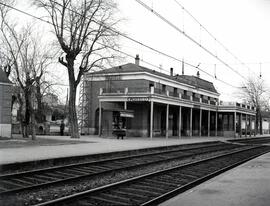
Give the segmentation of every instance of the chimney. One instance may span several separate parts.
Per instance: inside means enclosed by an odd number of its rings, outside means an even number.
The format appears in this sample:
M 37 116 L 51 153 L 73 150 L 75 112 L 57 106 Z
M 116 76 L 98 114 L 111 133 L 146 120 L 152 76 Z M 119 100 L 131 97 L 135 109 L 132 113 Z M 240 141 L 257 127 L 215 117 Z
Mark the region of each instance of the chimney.
M 139 66 L 140 59 L 138 54 L 136 54 L 135 60 L 135 64 Z
M 200 78 L 200 73 L 201 72 L 197 71 L 197 77 Z
M 182 75 L 184 75 L 184 59 L 182 59 Z
M 173 68 L 170 68 L 170 76 L 173 76 Z

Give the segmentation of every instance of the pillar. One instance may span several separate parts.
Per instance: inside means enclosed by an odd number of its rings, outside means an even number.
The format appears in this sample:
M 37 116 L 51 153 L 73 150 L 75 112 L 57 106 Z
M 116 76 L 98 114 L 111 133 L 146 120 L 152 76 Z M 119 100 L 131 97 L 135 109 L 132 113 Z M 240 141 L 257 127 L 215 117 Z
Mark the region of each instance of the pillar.
M 208 110 L 208 135 L 206 136 L 210 137 L 210 110 Z
M 236 117 L 236 112 L 234 112 L 234 137 L 236 137 L 236 132 L 237 130 L 236 125 L 236 121 L 237 115 Z
M 249 136 L 251 137 L 252 129 L 252 118 L 251 120 L 252 116 L 250 114 L 249 116 L 249 134 L 250 132 Z
M 247 114 L 245 114 L 245 137 L 247 137 Z
M 241 138 L 242 136 L 242 113 L 240 113 L 240 122 L 239 120 L 240 124 L 239 122 L 240 128 L 240 132 L 239 133 Z
M 201 137 L 202 131 L 201 132 L 202 126 L 202 109 L 200 109 L 199 116 L 199 137 Z
M 102 126 L 102 114 L 101 105 L 102 107 L 100 100 L 99 102 L 99 133 L 98 131 L 99 136 L 101 136 Z
M 218 120 L 217 122 L 218 118 L 218 112 L 216 112 L 215 117 L 215 136 L 217 136 L 217 124 Z
M 254 117 L 254 137 L 256 137 L 258 130 L 257 132 L 258 129 L 256 125 L 256 114 Z
M 153 114 L 154 104 L 152 100 L 150 103 L 150 136 L 151 140 L 153 136 Z
M 169 104 L 167 104 L 166 109 L 166 138 L 168 138 L 169 122 Z
M 183 107 L 179 106 L 179 119 L 178 132 L 178 137 L 181 138 L 181 133 L 182 121 L 181 123 L 182 117 L 181 119 L 182 115 L 182 108 Z
M 127 101 L 124 101 L 124 110 L 127 110 Z
M 193 131 L 192 124 L 192 119 L 193 113 L 192 115 L 193 111 L 193 108 L 190 108 L 190 135 L 188 136 L 192 136 L 192 129 Z

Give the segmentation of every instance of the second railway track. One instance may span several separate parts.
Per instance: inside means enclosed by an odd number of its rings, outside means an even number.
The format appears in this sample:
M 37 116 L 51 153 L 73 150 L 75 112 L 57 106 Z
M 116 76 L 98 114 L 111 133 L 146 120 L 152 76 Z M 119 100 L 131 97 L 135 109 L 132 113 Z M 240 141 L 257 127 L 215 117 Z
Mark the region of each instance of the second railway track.
M 90 206 L 99 205 L 103 206 L 112 205 L 156 205 L 170 198 L 175 195 L 188 189 L 212 177 L 260 155 L 270 151 L 269 147 L 265 146 L 254 146 L 254 147 L 216 156 L 168 169 L 162 170 L 137 177 L 128 179 L 123 181 L 98 188 L 82 192 L 55 200 L 39 204 L 37 206 L 53 205 L 62 206 L 77 205 Z
M 230 150 L 240 148 L 240 146 L 231 144 L 220 143 L 217 143 L 206 146 L 194 146 L 194 148 L 180 149 L 173 148 L 173 149 L 167 151 L 157 152 L 157 151 L 147 154 L 127 156 L 108 159 L 68 165 L 22 172 L 17 172 L 19 173 L 0 175 L 0 196 L 13 194 L 21 191 L 43 187 L 75 180 L 78 179 L 102 174 L 114 171 L 126 169 L 130 169 L 136 167 L 172 160 L 177 159 L 179 160 L 197 155 L 209 153 L 224 150 Z

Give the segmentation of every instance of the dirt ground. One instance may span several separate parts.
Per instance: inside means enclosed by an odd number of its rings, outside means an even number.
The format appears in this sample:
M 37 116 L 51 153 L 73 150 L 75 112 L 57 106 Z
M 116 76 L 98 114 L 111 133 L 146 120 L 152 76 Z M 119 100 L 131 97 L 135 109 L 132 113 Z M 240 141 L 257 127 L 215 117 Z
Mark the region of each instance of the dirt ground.
M 89 143 L 88 141 L 76 140 L 68 140 L 50 139 L 38 137 L 37 138 L 36 140 L 32 140 L 31 137 L 27 138 L 23 138 L 19 135 L 17 135 L 12 138 L 10 138 L 0 137 L 0 149 L 3 148 L 12 148 L 29 147 L 42 146 L 61 145 L 74 144 Z

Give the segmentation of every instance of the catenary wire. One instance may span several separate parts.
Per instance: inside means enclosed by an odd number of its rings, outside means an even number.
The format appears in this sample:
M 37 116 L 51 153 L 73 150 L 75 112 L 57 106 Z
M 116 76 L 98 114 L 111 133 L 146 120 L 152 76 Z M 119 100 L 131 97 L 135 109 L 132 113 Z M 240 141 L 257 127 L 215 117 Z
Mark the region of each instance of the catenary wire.
M 197 66 L 191 64 L 187 62 L 172 56 L 161 51 L 146 45 L 136 40 L 134 41 L 136 41 L 140 44 L 156 52 L 172 59 L 176 61 L 181 62 L 189 66 L 197 69 L 206 74 L 214 79 L 216 77 L 207 72 Z M 39 20 L 48 24 L 53 25 L 51 22 L 43 19 L 27 12 L 21 10 L 12 6 L 6 4 L 2 2 L 0 2 L 1 5 L 5 6 L 23 14 Z M 112 47 L 108 46 L 107 47 L 115 51 L 123 54 L 127 56 L 132 57 L 134 58 L 134 56 L 129 54 L 127 55 L 127 53 Z M 224 81 L 218 78 L 217 80 L 231 87 L 238 88 L 238 87 Z M 142 61 L 145 62 L 147 64 L 152 66 L 154 65 L 153 64 L 146 61 Z M 168 72 L 167 70 L 162 69 L 159 67 L 158 66 L 154 66 L 155 67 L 157 68 L 165 71 Z M 99 42 L 95 42 L 97 43 L 104 46 L 105 45 Z M 182 77 L 180 76 L 179 76 L 180 78 Z M 91 40 L 90 38 L 89 40 Z
M 182 8 L 192 19 L 200 25 L 200 27 L 204 29 L 209 35 L 210 36 L 227 52 L 233 57 L 242 65 L 249 69 L 250 71 L 250 68 L 234 54 L 222 43 L 204 26 L 190 13 L 192 12 L 189 12 L 181 3 L 180 4 L 178 0 L 173 0 L 176 4 Z
M 216 76 L 212 75 L 209 73 L 201 69 L 197 66 L 193 65 L 192 64 L 177 58 L 167 54 L 161 51 L 143 43 L 137 40 L 122 33 L 110 27 L 108 27 L 105 25 L 103 25 L 105 28 L 119 35 L 124 37 L 125 38 L 149 49 L 155 52 L 172 59 L 179 62 L 183 63 L 189 66 L 199 70 L 202 72 L 215 79 L 217 79 Z M 78 12 L 74 11 L 73 9 L 68 8 L 66 9 L 77 14 L 78 15 L 82 16 L 83 15 Z M 63 7 L 63 5 L 53 0 L 51 0 L 51 1 L 60 6 Z M 229 84 L 230 83 L 225 83 L 225 82 L 219 79 L 218 80 L 224 83 L 233 87 L 237 87 Z M 240 73 L 236 72 L 238 71 L 232 70 L 237 73 L 243 78 L 246 80 L 244 76 L 243 77 Z M 102 24 L 96 20 L 95 23 L 99 25 Z M 228 67 L 230 65 L 226 64 L 224 64 Z M 169 71 L 163 69 L 164 71 L 169 72 Z M 223 61 L 221 61 L 223 64 L 224 65 Z M 150 64 L 148 63 L 150 66 L 151 64 L 150 62 Z M 155 65 L 154 67 L 156 67 Z
M 139 0 L 134 0 L 138 3 L 143 6 L 143 7 L 151 12 L 163 21 L 176 30 L 182 34 L 191 41 L 201 48 L 206 52 L 215 58 L 222 63 L 227 67 L 233 71 L 245 80 L 247 80 L 246 77 L 245 77 L 220 58 L 205 47 L 198 42 L 197 41 L 182 30 L 167 19 L 164 17 L 159 13 L 151 8 L 146 4 L 143 2 Z

